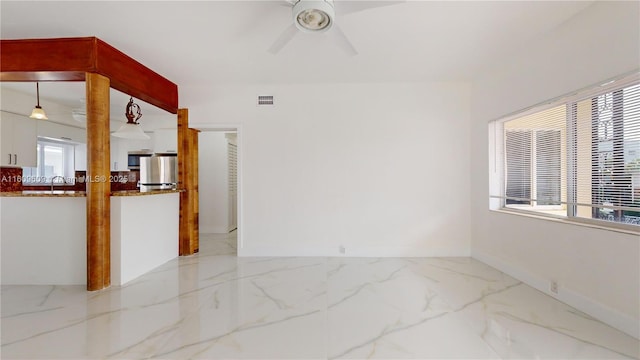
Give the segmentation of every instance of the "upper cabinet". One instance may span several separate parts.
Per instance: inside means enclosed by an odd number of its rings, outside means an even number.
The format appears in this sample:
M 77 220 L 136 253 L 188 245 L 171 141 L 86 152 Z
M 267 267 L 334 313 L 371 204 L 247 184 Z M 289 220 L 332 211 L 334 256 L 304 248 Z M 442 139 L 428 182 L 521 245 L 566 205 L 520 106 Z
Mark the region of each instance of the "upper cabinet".
M 154 131 L 153 142 L 153 148 L 154 152 L 161 153 L 177 153 L 177 129 L 158 129 Z
M 79 171 L 86 171 L 87 169 L 87 148 L 86 144 L 78 144 L 74 146 L 74 170 Z
M 37 162 L 37 140 L 36 125 L 37 121 L 25 116 L 4 112 L 0 112 L 0 138 L 1 142 L 0 146 L 1 150 L 0 163 L 1 166 L 30 167 L 35 167 Z
M 110 161 L 110 171 L 128 171 L 128 162 L 127 139 L 123 139 L 111 136 L 110 143 L 111 156 Z
M 143 151 L 152 152 L 153 146 L 153 133 L 146 133 L 152 138 L 148 139 L 141 140 L 135 139 L 130 139 L 126 140 L 126 151 Z

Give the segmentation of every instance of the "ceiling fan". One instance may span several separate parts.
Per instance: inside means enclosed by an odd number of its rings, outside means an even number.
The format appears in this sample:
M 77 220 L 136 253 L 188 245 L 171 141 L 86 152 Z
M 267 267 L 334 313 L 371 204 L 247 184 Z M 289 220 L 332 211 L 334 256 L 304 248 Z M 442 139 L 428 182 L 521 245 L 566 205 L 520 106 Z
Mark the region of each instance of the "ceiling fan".
M 326 32 L 333 37 L 336 42 L 348 55 L 353 56 L 358 54 L 356 49 L 341 29 L 336 23 L 336 13 L 340 16 L 373 8 L 381 7 L 406 2 L 404 1 L 356 1 L 312 0 L 284 0 L 283 6 L 292 8 L 293 23 L 286 28 L 268 50 L 271 54 L 276 54 L 295 37 L 300 33 L 322 33 Z

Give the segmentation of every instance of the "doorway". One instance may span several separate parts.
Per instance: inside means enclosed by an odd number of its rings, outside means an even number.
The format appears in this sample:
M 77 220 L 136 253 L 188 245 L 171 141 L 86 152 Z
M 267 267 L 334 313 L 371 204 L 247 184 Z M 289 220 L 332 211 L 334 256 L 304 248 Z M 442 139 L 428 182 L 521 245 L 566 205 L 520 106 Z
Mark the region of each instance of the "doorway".
M 200 128 L 198 145 L 199 188 L 199 215 L 200 253 L 205 252 L 212 255 L 237 255 L 240 244 L 240 227 L 241 223 L 239 213 L 240 185 L 239 146 L 239 133 L 237 128 L 206 129 Z

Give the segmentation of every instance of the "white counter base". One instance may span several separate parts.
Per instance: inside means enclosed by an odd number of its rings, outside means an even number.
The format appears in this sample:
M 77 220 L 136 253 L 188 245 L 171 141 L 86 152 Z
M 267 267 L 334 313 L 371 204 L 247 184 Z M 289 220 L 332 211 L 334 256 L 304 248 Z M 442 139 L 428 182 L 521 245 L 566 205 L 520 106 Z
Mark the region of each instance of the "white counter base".
M 2 285 L 86 285 L 86 202 L 84 197 L 0 197 L 0 214 L 1 224 L 0 237 Z
M 22 197 L 0 197 L 0 233 L 1 285 L 86 285 L 86 197 Z M 179 193 L 165 193 L 141 196 L 111 196 L 111 271 L 112 285 L 121 285 L 153 269 L 178 256 L 179 236 Z
M 179 192 L 144 196 L 116 196 L 111 198 L 111 275 L 112 285 L 122 285 L 178 256 L 179 246 Z

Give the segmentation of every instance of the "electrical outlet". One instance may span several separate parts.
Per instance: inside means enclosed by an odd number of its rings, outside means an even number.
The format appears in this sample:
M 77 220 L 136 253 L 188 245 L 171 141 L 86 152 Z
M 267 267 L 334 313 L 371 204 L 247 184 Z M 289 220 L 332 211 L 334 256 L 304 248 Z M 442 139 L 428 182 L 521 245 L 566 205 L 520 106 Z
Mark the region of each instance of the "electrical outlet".
M 553 280 L 549 282 L 549 291 L 554 294 L 558 294 L 558 285 L 557 281 Z
M 341 245 L 340 247 L 339 245 L 339 251 L 341 254 L 345 254 L 346 252 L 346 251 L 345 247 Z

